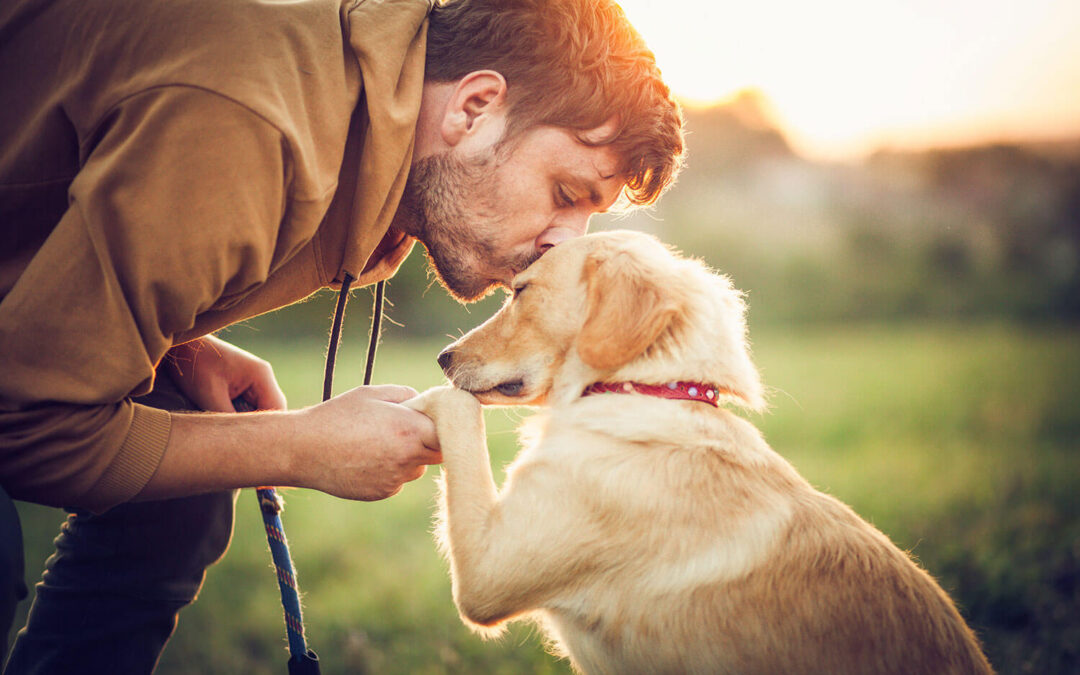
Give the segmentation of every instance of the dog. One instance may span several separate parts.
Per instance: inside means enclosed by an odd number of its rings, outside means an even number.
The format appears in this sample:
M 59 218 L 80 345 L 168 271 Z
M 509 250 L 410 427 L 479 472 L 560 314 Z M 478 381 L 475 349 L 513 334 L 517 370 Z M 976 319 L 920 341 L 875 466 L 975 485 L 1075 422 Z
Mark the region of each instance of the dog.
M 453 386 L 431 389 L 408 404 L 434 419 L 444 458 L 436 532 L 450 567 L 454 600 L 465 622 L 487 632 L 511 619 L 537 620 L 554 643 L 553 650 L 581 673 L 832 673 L 960 674 L 993 672 L 975 637 L 941 587 L 881 533 L 839 501 L 816 490 L 766 444 L 758 430 L 730 408 L 760 411 L 766 406 L 763 386 L 747 350 L 744 299 L 727 279 L 642 233 L 618 231 L 590 235 L 556 246 L 512 280 L 513 294 L 493 317 L 446 348 L 437 358 Z M 532 435 L 509 468 L 501 490 L 496 487 L 487 450 L 480 403 L 545 407 L 528 421 Z

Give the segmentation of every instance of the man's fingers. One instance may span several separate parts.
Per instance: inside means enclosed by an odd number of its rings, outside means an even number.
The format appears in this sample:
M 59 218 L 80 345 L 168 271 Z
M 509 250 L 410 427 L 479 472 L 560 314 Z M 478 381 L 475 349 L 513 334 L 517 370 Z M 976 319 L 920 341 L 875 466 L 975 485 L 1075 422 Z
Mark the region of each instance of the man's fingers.
M 255 400 L 252 401 L 258 410 L 287 410 L 287 400 L 276 380 L 272 379 L 269 382 L 257 383 L 249 390 L 253 395 Z
M 443 456 L 442 452 L 437 450 L 433 450 L 429 448 L 429 453 L 424 459 L 425 464 L 434 465 L 443 463 Z
M 367 397 L 393 403 L 401 403 L 418 395 L 414 388 L 408 386 L 387 384 L 388 385 L 371 385 L 358 387 L 353 390 Z
M 222 380 L 213 386 L 209 386 L 198 392 L 199 399 L 193 398 L 191 399 L 207 412 L 234 412 L 235 410 L 233 403 L 229 396 L 228 384 Z

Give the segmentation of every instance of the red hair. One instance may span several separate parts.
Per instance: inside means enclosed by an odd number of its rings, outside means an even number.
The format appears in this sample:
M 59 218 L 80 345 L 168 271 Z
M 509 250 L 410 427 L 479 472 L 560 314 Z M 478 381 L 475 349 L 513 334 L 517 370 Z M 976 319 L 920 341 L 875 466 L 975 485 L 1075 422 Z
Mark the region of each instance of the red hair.
M 509 114 L 507 139 L 539 123 L 586 132 L 614 119 L 618 120 L 615 132 L 602 140 L 579 138 L 588 145 L 610 145 L 621 159 L 626 196 L 632 204 L 652 204 L 674 179 L 680 169 L 684 152 L 682 112 L 660 74 L 653 55 L 618 5 L 610 0 L 449 0 L 433 7 L 428 30 L 426 80 L 453 83 L 473 71 L 490 69 L 499 72 L 506 79 Z

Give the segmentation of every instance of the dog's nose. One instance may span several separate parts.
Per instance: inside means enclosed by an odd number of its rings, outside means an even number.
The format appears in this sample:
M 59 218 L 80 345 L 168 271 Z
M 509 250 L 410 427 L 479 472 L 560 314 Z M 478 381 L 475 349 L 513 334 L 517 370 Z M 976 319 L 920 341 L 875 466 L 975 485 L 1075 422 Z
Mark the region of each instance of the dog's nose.
M 453 350 L 447 349 L 440 353 L 436 360 L 444 372 L 450 367 L 453 359 Z

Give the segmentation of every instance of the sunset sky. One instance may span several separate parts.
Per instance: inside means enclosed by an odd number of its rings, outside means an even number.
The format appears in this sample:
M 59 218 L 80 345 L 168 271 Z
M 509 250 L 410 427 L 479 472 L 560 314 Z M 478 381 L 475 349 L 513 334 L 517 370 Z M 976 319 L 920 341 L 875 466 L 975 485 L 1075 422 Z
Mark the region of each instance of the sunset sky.
M 759 88 L 772 103 L 775 115 L 798 150 L 813 157 L 840 159 L 857 157 L 882 146 L 906 148 L 985 141 L 1080 136 L 1080 0 L 745 0 L 738 2 L 699 0 L 619 0 L 627 14 L 649 42 L 669 83 L 679 96 L 701 103 L 716 102 L 744 88 Z

